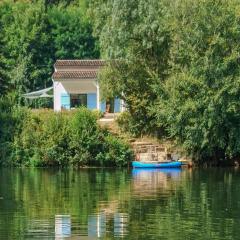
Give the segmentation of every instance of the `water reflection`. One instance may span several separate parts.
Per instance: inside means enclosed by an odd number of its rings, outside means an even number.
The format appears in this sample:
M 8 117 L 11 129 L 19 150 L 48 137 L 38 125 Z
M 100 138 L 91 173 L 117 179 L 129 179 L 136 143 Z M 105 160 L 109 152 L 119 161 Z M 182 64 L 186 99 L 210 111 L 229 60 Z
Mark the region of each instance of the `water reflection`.
M 128 231 L 127 232 L 128 218 L 128 214 L 126 213 L 115 213 L 114 216 L 114 236 L 117 237 L 122 237 L 126 235 L 127 235 Z
M 3 198 L 0 203 L 0 239 L 107 239 L 121 238 L 126 239 L 190 239 L 203 240 L 210 239 L 221 240 L 239 239 L 240 232 L 239 228 L 240 220 L 239 214 L 240 210 L 240 171 L 213 169 L 205 170 L 193 169 L 193 171 L 177 169 L 136 169 L 132 171 L 93 170 L 64 171 L 37 169 L 0 169 L 0 194 Z
M 89 216 L 88 219 L 88 236 L 91 237 L 103 237 L 105 235 L 106 231 L 106 215 L 103 213 L 99 213 L 101 214 L 93 215 Z
M 55 239 L 57 240 L 64 239 L 66 237 L 70 237 L 71 235 L 71 219 L 70 215 L 55 215 Z
M 112 226 L 111 224 L 113 221 L 113 228 L 114 236 L 117 237 L 122 237 L 126 235 L 127 234 L 128 214 L 126 213 L 118 213 L 120 212 L 111 213 L 101 212 L 101 213 L 94 215 L 92 215 L 88 216 L 88 237 L 93 238 L 95 237 L 100 238 L 105 237 L 107 232 L 107 229 L 111 231 Z M 117 211 L 117 208 L 114 210 Z
M 34 219 L 28 222 L 28 230 L 26 236 L 27 237 L 31 239 L 33 237 L 37 236 L 43 238 L 48 236 L 51 231 L 52 225 L 50 221 L 46 219 L 41 220 L 35 219 Z
M 170 189 L 171 189 L 172 185 L 179 180 L 181 176 L 182 170 L 177 168 L 168 168 L 170 169 L 164 168 L 166 169 L 133 169 L 132 172 L 133 179 L 132 182 L 133 194 L 136 196 L 141 197 L 153 197 L 157 195 L 161 192 L 165 192 Z

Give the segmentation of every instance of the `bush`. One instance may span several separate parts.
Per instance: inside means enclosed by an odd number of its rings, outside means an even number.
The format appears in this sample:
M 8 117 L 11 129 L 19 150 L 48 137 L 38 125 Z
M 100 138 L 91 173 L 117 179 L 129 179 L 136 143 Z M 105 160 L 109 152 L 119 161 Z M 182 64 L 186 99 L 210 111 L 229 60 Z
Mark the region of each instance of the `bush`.
M 68 148 L 68 124 L 67 117 L 61 113 L 59 114 L 48 111 L 48 114 L 42 114 L 30 113 L 25 117 L 23 125 L 20 134 L 17 136 L 15 136 L 14 143 L 14 150 L 15 155 L 12 161 L 14 161 L 16 165 L 28 165 L 39 166 L 62 165 L 67 164 Z
M 97 123 L 97 115 L 93 112 L 85 108 L 80 108 L 74 115 L 71 120 L 70 148 L 72 154 L 71 159 L 72 165 L 86 165 L 84 164 L 90 165 L 95 163 L 95 158 L 98 152 L 102 150 L 102 145 L 103 137 Z
M 7 165 L 24 166 L 59 166 L 63 167 L 72 166 L 118 166 L 116 167 L 126 166 L 132 157 L 132 152 L 127 144 L 120 139 L 112 135 L 105 129 L 103 129 L 97 124 L 98 114 L 85 108 L 81 108 L 76 111 L 72 112 L 55 113 L 51 111 L 31 111 L 20 108 L 17 108 L 20 112 L 24 110 L 24 114 L 18 114 L 18 116 L 22 116 L 20 121 L 16 124 L 14 124 L 15 128 L 12 138 L 7 141 L 3 139 L 1 143 L 2 148 L 8 146 L 8 150 L 5 154 L 6 158 L 1 158 L 3 164 Z M 11 118 L 15 115 L 11 111 Z M 6 120 L 9 119 L 9 115 L 7 115 Z
M 119 126 L 121 131 L 123 132 L 127 132 L 134 136 L 138 136 L 141 135 L 141 125 L 136 122 L 134 118 L 133 118 L 129 112 L 124 112 L 120 114 L 117 119 L 118 126 Z
M 13 102 L 15 102 L 15 97 L 16 96 L 8 94 L 10 95 L 4 95 L 6 96 L 0 98 L 0 164 L 3 165 L 8 165 L 12 164 L 11 158 L 12 156 L 13 145 L 14 137 L 21 131 L 24 118 L 27 114 L 27 109 L 18 107 L 19 106 L 14 106 Z
M 113 166 L 120 167 L 127 166 L 129 162 L 133 159 L 133 152 L 129 147 L 123 140 L 111 135 L 109 135 L 105 137 L 105 139 L 103 147 L 103 151 L 99 153 L 96 157 L 97 161 L 99 162 L 101 166 Z

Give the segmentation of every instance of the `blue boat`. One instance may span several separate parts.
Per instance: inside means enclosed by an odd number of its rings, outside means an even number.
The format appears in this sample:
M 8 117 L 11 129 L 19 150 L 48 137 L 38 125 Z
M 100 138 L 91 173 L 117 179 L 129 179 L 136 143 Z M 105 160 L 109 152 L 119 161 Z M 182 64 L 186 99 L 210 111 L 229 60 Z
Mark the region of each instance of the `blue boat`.
M 154 163 L 152 162 L 145 162 L 133 161 L 132 164 L 133 168 L 177 168 L 181 167 L 182 163 L 178 161 L 166 162 L 158 162 Z

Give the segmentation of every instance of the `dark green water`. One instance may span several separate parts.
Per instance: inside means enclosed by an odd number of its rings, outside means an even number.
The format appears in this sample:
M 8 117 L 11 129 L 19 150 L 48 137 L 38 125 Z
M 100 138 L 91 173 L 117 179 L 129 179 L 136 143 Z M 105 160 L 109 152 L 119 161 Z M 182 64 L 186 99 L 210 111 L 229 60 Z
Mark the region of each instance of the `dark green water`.
M 99 238 L 106 239 L 169 239 L 173 240 L 182 239 L 240 239 L 240 170 L 213 169 L 203 170 L 175 170 L 155 171 L 145 170 L 131 171 L 123 170 L 119 171 L 107 170 L 83 170 L 75 171 L 27 169 L 0 169 L 0 239 L 95 239 Z

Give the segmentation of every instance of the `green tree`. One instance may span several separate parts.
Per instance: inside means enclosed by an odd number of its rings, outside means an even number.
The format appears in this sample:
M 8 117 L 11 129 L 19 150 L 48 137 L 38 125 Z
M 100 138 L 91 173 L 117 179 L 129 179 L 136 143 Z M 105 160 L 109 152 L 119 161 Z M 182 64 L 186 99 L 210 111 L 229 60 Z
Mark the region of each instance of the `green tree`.
M 3 4 L 0 4 L 0 95 L 5 94 L 9 89 L 10 85 L 9 78 L 7 72 L 7 67 L 6 56 L 5 58 L 6 53 L 4 47 L 4 40 L 3 42 L 4 37 L 4 33 L 3 29 L 4 29 L 3 17 L 7 9 L 7 5 L 5 3 L 1 3 Z
M 57 6 L 53 6 L 48 12 L 49 19 L 51 27 L 51 35 L 53 43 L 54 53 L 54 58 L 56 59 L 61 58 L 59 59 L 93 58 L 99 58 L 99 52 L 96 44 L 96 40 L 92 34 L 92 27 L 86 15 L 83 11 L 85 7 L 77 6 L 70 6 L 66 8 L 62 5 Z
M 6 71 L 6 65 L 5 61 L 6 61 L 0 51 L 0 95 L 5 94 L 7 91 L 9 86 L 9 82 L 8 77 Z
M 5 46 L 9 53 L 9 65 L 11 68 L 11 78 L 12 82 L 15 86 L 17 91 L 21 93 L 31 90 L 35 90 L 44 87 L 49 84 L 50 84 L 51 80 L 49 77 L 52 71 L 52 66 L 53 62 L 51 58 L 52 52 L 51 41 L 49 34 L 49 25 L 47 15 L 44 10 L 44 5 L 40 2 L 36 3 L 20 2 L 10 4 L 10 10 L 8 13 L 8 17 L 5 17 L 5 28 L 4 26 L 5 34 Z
M 201 0 L 195 1 L 180 1 L 175 5 L 173 23 L 174 38 L 171 50 L 171 76 L 167 81 L 165 85 L 165 93 L 163 96 L 159 91 L 159 104 L 155 111 L 160 124 L 164 124 L 168 131 L 171 137 L 175 138 L 181 144 L 197 159 L 212 159 L 216 163 L 221 160 L 237 157 L 240 152 L 240 116 L 239 112 L 240 104 L 239 100 L 240 94 L 239 56 L 240 46 L 238 40 L 240 36 L 239 20 L 240 20 L 238 12 L 240 6 L 238 2 L 221 0 L 217 2 L 213 0 L 205 1 Z
M 146 133 L 156 128 L 154 117 L 150 110 L 157 97 L 155 90 L 156 86 L 161 85 L 168 75 L 168 67 L 169 49 L 171 42 L 169 27 L 169 23 L 167 20 L 168 4 L 163 1 L 154 0 L 154 1 L 137 0 L 133 1 L 112 1 L 114 0 L 100 1 L 93 1 L 90 5 L 93 9 L 91 12 L 94 20 L 95 32 L 100 37 L 100 47 L 103 57 L 111 60 L 109 64 L 102 73 L 100 82 L 103 96 L 104 98 L 116 96 L 122 98 L 125 102 L 131 115 L 133 121 L 139 133 Z
M 0 49 L 1 61 L 0 67 L 1 75 L 1 80 L 6 79 L 4 75 L 9 75 L 12 89 L 17 92 L 19 96 L 23 93 L 43 88 L 52 84 L 51 76 L 53 71 L 53 65 L 56 59 L 61 58 L 99 58 L 99 51 L 96 43 L 96 39 L 92 35 L 92 26 L 86 14 L 87 1 L 83 0 L 69 1 L 46 1 L 42 0 L 36 1 L 21 1 L 5 0 L 0 3 L 0 27 L 1 31 L 0 36 L 0 41 L 2 49 Z M 5 84 L 7 80 L 4 80 L 4 87 Z

